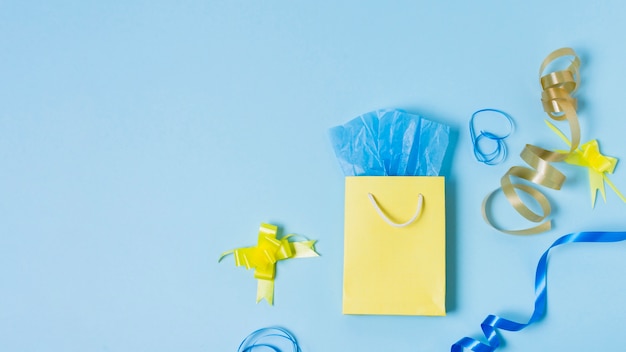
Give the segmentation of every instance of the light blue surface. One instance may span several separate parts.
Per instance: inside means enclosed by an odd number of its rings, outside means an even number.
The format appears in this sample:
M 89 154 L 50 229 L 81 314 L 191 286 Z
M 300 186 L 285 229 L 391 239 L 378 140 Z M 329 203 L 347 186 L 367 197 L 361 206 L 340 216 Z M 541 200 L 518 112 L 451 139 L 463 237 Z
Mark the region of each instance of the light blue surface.
M 537 70 L 544 57 L 557 47 L 572 46 L 582 59 L 581 120 L 583 140 L 599 138 L 602 152 L 626 160 L 623 99 L 626 49 L 620 39 L 626 31 L 626 4 L 620 1 L 492 1 L 452 2 L 418 1 L 367 2 L 303 1 L 81 1 L 0 1 L 0 351 L 234 351 L 248 332 L 269 325 L 282 325 L 294 333 L 305 351 L 446 351 L 461 336 L 480 336 L 479 323 L 491 312 L 517 321 L 527 319 L 532 311 L 534 270 L 540 255 L 558 236 L 577 230 L 626 230 L 626 206 L 612 192 L 591 211 L 586 172 L 567 165 L 558 165 L 569 177 L 562 191 L 546 191 L 555 208 L 555 230 L 533 237 L 513 237 L 493 231 L 481 219 L 480 204 L 510 166 L 522 164 L 518 155 L 525 143 L 562 148 L 559 140 L 544 124 Z M 367 111 L 398 108 L 452 126 L 458 135 L 448 179 L 448 317 L 392 317 L 342 316 L 341 311 L 343 228 L 343 177 L 329 142 L 327 130 Z M 626 243 L 614 244 L 575 244 L 554 250 L 549 269 L 548 314 L 544 320 L 519 333 L 504 333 L 505 351 L 553 351 L 620 350 L 623 333 Z M 259 222 L 272 222 L 291 232 L 317 239 L 320 258 L 279 262 L 274 306 L 254 303 L 256 286 L 252 273 L 216 259 L 225 250 L 254 244 Z M 474 160 L 467 125 L 471 113 L 486 106 L 504 110 L 515 119 L 516 130 L 507 141 L 510 153 L 505 163 L 490 168 Z M 626 192 L 626 171 L 620 163 L 611 179 Z M 506 205 L 499 217 L 506 226 L 522 225 Z

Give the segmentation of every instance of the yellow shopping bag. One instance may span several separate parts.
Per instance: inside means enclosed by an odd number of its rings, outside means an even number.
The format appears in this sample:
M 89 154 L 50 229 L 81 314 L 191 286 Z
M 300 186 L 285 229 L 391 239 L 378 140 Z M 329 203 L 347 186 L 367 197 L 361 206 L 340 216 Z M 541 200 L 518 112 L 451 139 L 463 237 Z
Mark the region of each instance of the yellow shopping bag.
M 413 315 L 443 316 L 445 312 L 445 195 L 444 178 L 439 176 L 360 176 L 346 177 L 345 192 L 343 307 L 343 314 Z

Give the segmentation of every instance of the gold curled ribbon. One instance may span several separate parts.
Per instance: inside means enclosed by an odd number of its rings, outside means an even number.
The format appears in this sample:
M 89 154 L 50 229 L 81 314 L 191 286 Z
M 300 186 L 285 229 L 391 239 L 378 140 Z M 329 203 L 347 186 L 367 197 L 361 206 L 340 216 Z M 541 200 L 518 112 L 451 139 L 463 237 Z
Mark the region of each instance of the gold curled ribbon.
M 288 239 L 296 235 L 290 234 L 278 239 L 277 234 L 278 230 L 277 226 L 265 223 L 261 223 L 259 231 L 257 245 L 252 247 L 246 247 L 238 248 L 222 253 L 218 261 L 219 263 L 226 255 L 233 254 L 236 266 L 244 266 L 248 269 L 255 269 L 254 277 L 258 280 L 257 289 L 257 303 L 264 299 L 271 305 L 273 305 L 274 290 L 275 266 L 278 261 L 293 258 L 315 257 L 320 255 L 314 249 L 314 241 L 309 240 L 303 241 L 290 242 Z
M 583 144 L 572 153 L 568 155 L 564 161 L 570 164 L 583 167 L 588 169 L 590 190 L 591 192 L 591 204 L 592 208 L 595 206 L 598 190 L 606 203 L 606 194 L 604 184 L 605 183 L 614 191 L 623 202 L 626 202 L 626 198 L 609 179 L 607 174 L 612 174 L 619 159 L 612 157 L 603 155 L 600 151 L 598 141 L 594 139 Z M 566 144 L 571 145 L 571 143 L 563 133 L 553 124 L 546 119 L 547 126 L 558 135 Z
M 534 184 L 544 186 L 552 189 L 559 190 L 565 180 L 565 175 L 551 165 L 551 163 L 563 161 L 578 148 L 580 141 L 580 128 L 576 111 L 577 102 L 573 95 L 580 85 L 580 77 L 579 72 L 580 60 L 572 48 L 561 48 L 549 54 L 541 64 L 539 75 L 542 88 L 542 103 L 545 111 L 552 120 L 559 121 L 567 121 L 571 135 L 570 151 L 552 151 L 536 146 L 527 144 L 521 153 L 521 157 L 531 167 L 517 166 L 511 167 L 501 179 L 501 187 L 486 196 L 482 205 L 482 214 L 485 221 L 491 226 L 504 233 L 519 235 L 527 235 L 541 233 L 551 229 L 551 219 L 546 220 L 551 213 L 551 204 L 545 195 L 535 188 L 527 184 L 513 183 L 514 178 L 522 179 Z M 501 189 L 508 201 L 520 215 L 532 222 L 540 224 L 529 228 L 518 230 L 506 230 L 495 226 L 486 209 L 492 196 Z M 572 61 L 565 70 L 555 71 L 544 74 L 547 68 L 557 60 L 565 57 L 573 57 Z M 518 191 L 524 192 L 538 203 L 542 211 L 538 213 L 530 209 L 519 196 Z

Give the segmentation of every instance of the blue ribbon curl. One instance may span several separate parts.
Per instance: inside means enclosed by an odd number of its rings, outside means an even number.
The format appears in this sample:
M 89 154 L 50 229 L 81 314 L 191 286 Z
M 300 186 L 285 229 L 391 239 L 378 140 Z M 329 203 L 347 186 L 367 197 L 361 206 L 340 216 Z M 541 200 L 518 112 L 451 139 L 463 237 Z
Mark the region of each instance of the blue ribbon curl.
M 487 340 L 488 344 L 484 343 L 472 338 L 464 337 L 451 346 L 451 352 L 461 352 L 466 349 L 471 351 L 480 352 L 493 352 L 502 344 L 496 330 L 519 331 L 525 328 L 531 324 L 540 320 L 545 315 L 547 303 L 547 268 L 548 256 L 552 248 L 568 243 L 585 242 L 618 242 L 626 240 L 626 232 L 578 232 L 565 235 L 555 241 L 544 253 L 538 263 L 535 280 L 535 297 L 534 311 L 527 323 L 521 323 L 510 320 L 494 315 L 489 315 L 481 324 L 481 328 Z
M 470 136 L 472 141 L 474 154 L 477 160 L 487 165 L 495 165 L 505 160 L 507 153 L 507 149 L 504 140 L 512 133 L 514 124 L 511 116 L 505 112 L 497 109 L 488 108 L 475 111 L 471 117 L 469 123 Z M 505 135 L 499 136 L 491 132 L 480 130 L 480 134 L 476 135 L 474 125 L 474 121 L 478 114 L 479 114 L 485 112 L 495 112 L 505 117 L 509 124 L 509 131 Z M 485 152 L 480 146 L 480 141 L 484 138 L 495 141 L 496 146 L 493 151 Z
M 279 327 L 270 327 L 266 328 L 262 328 L 255 331 L 250 334 L 243 340 L 238 349 L 238 352 L 252 352 L 257 350 L 261 351 L 288 352 L 282 349 L 285 345 L 291 346 L 293 352 L 302 352 L 302 351 L 295 337 L 290 332 L 283 328 Z

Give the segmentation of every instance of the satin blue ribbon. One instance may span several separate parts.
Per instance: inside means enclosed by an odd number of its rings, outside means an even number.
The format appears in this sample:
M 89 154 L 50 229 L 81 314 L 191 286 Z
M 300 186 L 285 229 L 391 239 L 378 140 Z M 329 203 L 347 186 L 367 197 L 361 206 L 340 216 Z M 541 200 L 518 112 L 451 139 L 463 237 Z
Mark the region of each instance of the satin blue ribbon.
M 470 136 L 472 141 L 474 154 L 477 160 L 487 165 L 495 165 L 500 163 L 506 158 L 507 152 L 506 145 L 504 141 L 512 132 L 514 127 L 513 120 L 511 116 L 503 111 L 497 109 L 488 108 L 475 111 L 471 117 L 469 123 Z M 493 112 L 501 115 L 505 117 L 509 124 L 509 130 L 505 135 L 499 136 L 485 130 L 481 130 L 477 136 L 475 132 L 474 121 L 479 114 L 484 112 Z M 480 141 L 485 138 L 495 142 L 495 147 L 493 151 L 485 152 L 480 145 Z
M 471 351 L 480 352 L 491 352 L 496 350 L 500 346 L 501 342 L 496 331 L 499 329 L 509 331 L 519 331 L 525 328 L 531 324 L 540 320 L 545 314 L 547 303 L 547 266 L 548 256 L 552 248 L 568 243 L 583 242 L 617 242 L 626 240 L 626 232 L 579 232 L 563 236 L 555 241 L 544 253 L 538 263 L 535 280 L 535 294 L 536 296 L 533 314 L 527 323 L 520 323 L 513 321 L 494 315 L 490 315 L 481 323 L 481 328 L 489 344 L 484 343 L 472 338 L 464 337 L 451 346 L 451 352 L 461 352 L 466 349 Z
M 277 327 L 260 328 L 253 332 L 244 339 L 238 348 L 238 352 L 252 352 L 257 350 L 262 351 L 287 352 L 286 347 L 290 345 L 292 352 L 302 352 L 302 351 L 295 338 L 290 332 L 283 328 Z

